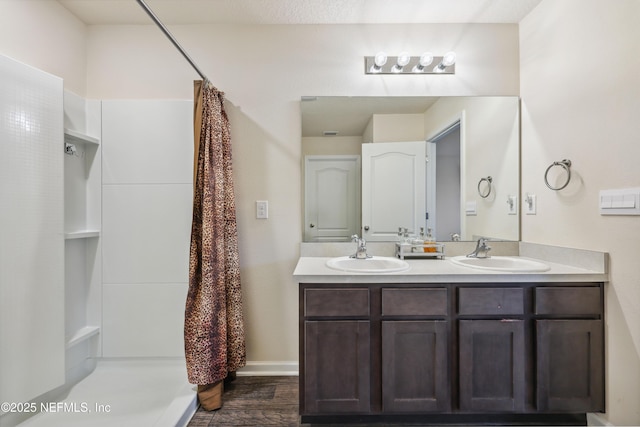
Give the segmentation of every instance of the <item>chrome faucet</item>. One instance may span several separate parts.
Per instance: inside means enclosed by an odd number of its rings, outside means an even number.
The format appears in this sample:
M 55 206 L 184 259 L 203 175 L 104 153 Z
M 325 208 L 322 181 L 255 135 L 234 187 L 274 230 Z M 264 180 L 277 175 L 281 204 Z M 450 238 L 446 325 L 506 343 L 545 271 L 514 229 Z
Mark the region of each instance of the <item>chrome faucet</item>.
M 373 256 L 367 254 L 366 242 L 364 238 L 360 238 L 355 234 L 351 236 L 351 240 L 357 243 L 357 247 L 356 252 L 355 254 L 351 255 L 351 258 L 361 259 L 365 259 Z
M 475 249 L 472 253 L 468 254 L 467 257 L 480 258 L 487 258 L 491 257 L 487 254 L 491 249 L 492 248 L 487 245 L 487 239 L 483 238 L 479 238 Z

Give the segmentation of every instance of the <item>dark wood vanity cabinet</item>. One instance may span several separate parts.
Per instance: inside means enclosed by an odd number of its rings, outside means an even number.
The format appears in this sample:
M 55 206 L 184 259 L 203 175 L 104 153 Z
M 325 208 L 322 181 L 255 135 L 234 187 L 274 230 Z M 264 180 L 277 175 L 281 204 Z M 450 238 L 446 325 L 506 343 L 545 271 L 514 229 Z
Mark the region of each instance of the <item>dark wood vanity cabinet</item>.
M 307 411 L 313 413 L 367 413 L 370 409 L 370 380 L 371 374 L 370 361 L 370 325 L 369 321 L 353 320 L 334 321 L 328 320 L 305 322 L 305 338 L 307 345 L 305 352 L 306 373 L 305 378 L 305 406 Z
M 604 411 L 603 283 L 540 284 L 515 283 L 509 284 L 300 284 L 300 412 L 303 418 L 314 422 L 360 420 L 375 418 L 414 420 L 417 416 L 421 422 L 472 422 L 466 417 L 489 416 L 488 422 L 521 422 L 556 423 L 558 418 L 534 418 L 540 416 L 571 414 L 584 418 L 585 412 Z
M 301 290 L 304 323 L 300 326 L 304 330 L 301 339 L 304 344 L 301 349 L 301 360 L 305 360 L 304 389 L 300 391 L 305 397 L 305 410 L 310 413 L 366 413 L 370 412 L 371 351 L 371 325 L 369 319 L 370 308 L 369 289 L 364 287 L 336 289 L 313 288 Z
M 536 340 L 537 408 L 541 411 L 557 412 L 562 411 L 583 412 L 604 411 L 604 358 L 603 291 L 601 287 L 539 287 L 535 289 Z
M 524 322 L 520 320 L 460 320 L 459 325 L 459 338 L 458 342 L 459 354 L 459 407 L 461 411 L 470 412 L 500 411 L 507 412 L 523 412 L 525 407 L 525 365 Z
M 522 412 L 525 408 L 525 370 L 526 358 L 525 335 L 525 290 L 520 287 L 469 287 L 459 286 L 457 290 L 457 298 L 458 338 L 457 342 L 459 366 L 458 372 L 459 384 L 459 407 L 461 411 L 472 412 L 499 411 L 512 412 Z
M 448 304 L 447 289 L 442 287 L 430 288 L 394 288 L 382 287 L 380 291 L 381 301 L 380 313 L 381 325 L 381 379 L 382 413 L 392 413 L 446 411 L 450 409 L 448 364 L 448 329 L 446 319 Z

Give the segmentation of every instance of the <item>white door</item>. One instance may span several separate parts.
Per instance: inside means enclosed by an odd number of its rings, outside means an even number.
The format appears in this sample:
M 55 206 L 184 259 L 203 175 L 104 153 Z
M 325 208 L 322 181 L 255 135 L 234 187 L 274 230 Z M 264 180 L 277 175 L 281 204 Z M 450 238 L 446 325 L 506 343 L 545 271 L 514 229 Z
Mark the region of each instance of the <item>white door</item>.
M 305 156 L 305 241 L 310 242 L 333 241 L 350 241 L 350 235 L 359 234 L 360 206 L 360 156 L 352 155 L 312 156 Z
M 413 234 L 419 233 L 419 229 L 426 226 L 426 184 L 426 141 L 410 142 L 380 143 L 362 144 L 362 216 L 363 232 L 365 239 L 373 241 L 396 241 L 399 227 L 406 228 Z

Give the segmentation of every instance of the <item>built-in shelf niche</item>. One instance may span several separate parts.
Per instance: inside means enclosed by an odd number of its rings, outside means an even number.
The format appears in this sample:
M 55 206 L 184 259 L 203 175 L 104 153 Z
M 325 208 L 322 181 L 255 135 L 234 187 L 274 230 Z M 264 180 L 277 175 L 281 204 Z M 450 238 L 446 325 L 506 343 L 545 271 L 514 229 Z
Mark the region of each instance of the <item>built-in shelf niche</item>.
M 102 264 L 101 259 L 101 191 L 102 187 L 101 158 L 101 102 L 97 100 L 87 100 L 65 90 L 64 103 L 64 113 L 65 117 L 63 154 L 64 160 L 64 190 L 65 224 L 64 228 L 65 254 L 65 313 L 66 381 L 67 385 L 76 383 L 89 374 L 95 367 L 95 362 L 101 355 L 102 294 L 101 289 Z
M 64 132 L 65 168 L 65 239 L 74 239 L 95 237 L 99 235 L 99 216 L 95 212 L 99 205 L 99 201 L 95 199 L 100 195 L 98 190 L 100 174 L 96 159 L 99 149 L 100 139 L 71 129 L 65 128 Z

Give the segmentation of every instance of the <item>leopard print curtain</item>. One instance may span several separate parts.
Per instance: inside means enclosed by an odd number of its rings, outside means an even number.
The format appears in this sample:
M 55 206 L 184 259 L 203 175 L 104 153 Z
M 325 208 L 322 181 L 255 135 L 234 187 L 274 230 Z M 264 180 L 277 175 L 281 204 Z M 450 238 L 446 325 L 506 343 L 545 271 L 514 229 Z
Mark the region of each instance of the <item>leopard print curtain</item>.
M 194 165 L 195 177 L 189 271 L 189 287 L 186 304 L 184 330 L 186 362 L 189 383 L 201 385 L 216 383 L 246 364 L 245 344 L 240 278 L 236 218 L 232 171 L 230 125 L 223 105 L 224 94 L 213 87 L 209 82 L 195 81 L 194 126 Z

